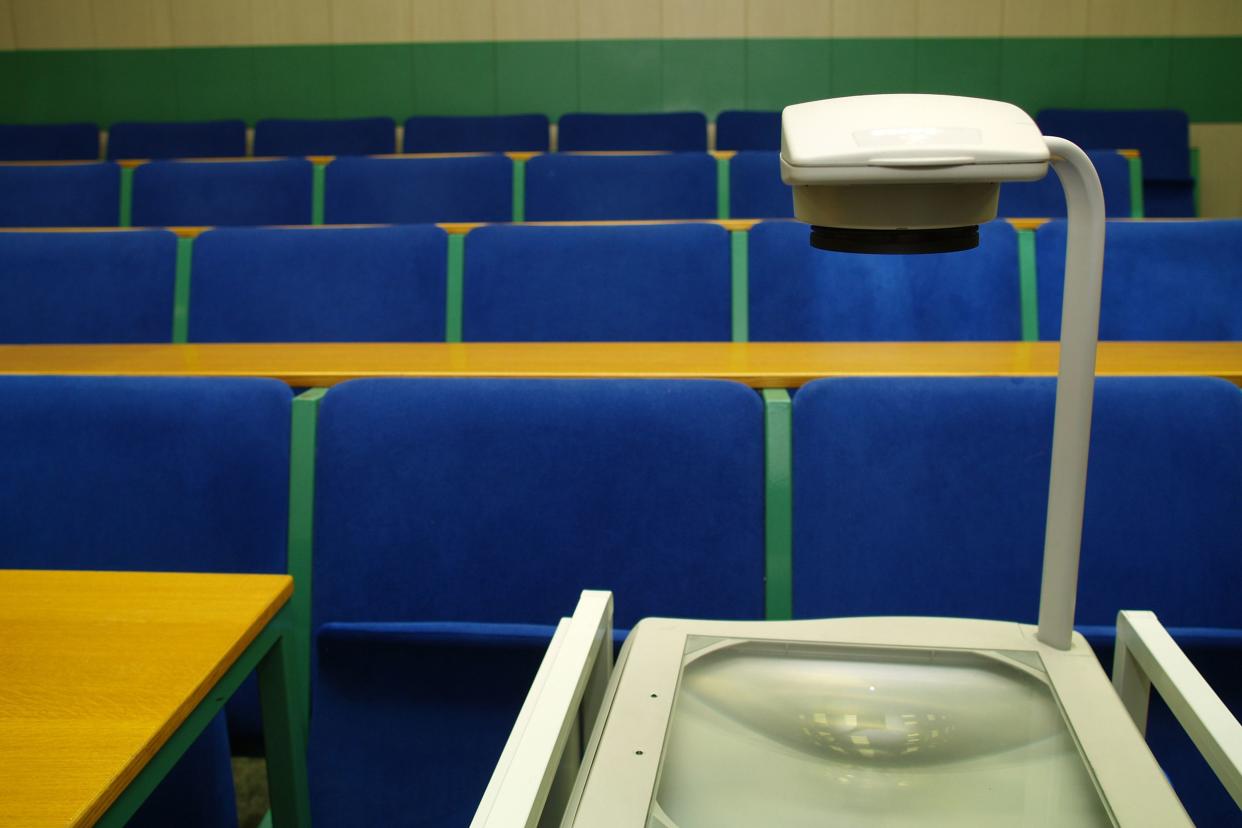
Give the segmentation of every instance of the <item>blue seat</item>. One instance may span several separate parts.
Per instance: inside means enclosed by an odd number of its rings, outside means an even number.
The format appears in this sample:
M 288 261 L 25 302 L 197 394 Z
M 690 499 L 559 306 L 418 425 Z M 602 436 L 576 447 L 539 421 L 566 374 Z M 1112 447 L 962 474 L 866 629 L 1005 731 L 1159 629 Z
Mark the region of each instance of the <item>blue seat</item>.
M 311 220 L 312 164 L 303 158 L 231 162 L 199 161 L 156 161 L 136 167 L 133 179 L 132 223 L 137 226 L 189 226 L 309 224 Z
M 110 125 L 106 155 L 110 159 L 158 159 L 204 157 L 238 157 L 246 155 L 246 125 L 241 119 L 200 122 L 119 122 Z
M 345 223 L 415 223 L 459 221 L 509 221 L 512 217 L 512 162 L 503 155 L 451 158 L 338 158 L 327 166 L 325 188 L 325 221 L 330 224 Z
M 193 279 L 188 332 L 190 341 L 213 342 L 345 341 L 417 341 L 444 340 L 446 252 L 446 233 L 433 226 L 371 228 L 285 229 L 246 228 L 213 230 L 199 236 L 193 247 Z
M 0 377 L 0 503 L 0 567 L 118 570 L 242 572 L 285 572 L 290 400 L 290 389 L 275 380 L 84 378 L 42 377 Z M 223 716 L 216 718 L 130 825 L 236 826 L 236 817 Z M 228 711 L 249 710 L 257 717 L 256 696 Z
M 1216 220 L 1212 221 L 1180 221 L 1110 222 L 1107 227 L 1099 337 L 1119 340 L 1242 340 L 1242 282 L 1238 265 L 1242 260 L 1242 220 Z M 1063 220 L 1042 225 L 1035 234 L 1040 338 L 1059 339 L 1067 226 Z
M 95 227 L 118 226 L 120 205 L 120 168 L 113 162 L 47 166 L 0 166 L 0 227 Z
M 475 116 L 418 116 L 405 120 L 402 152 L 409 153 L 470 152 L 548 151 L 549 147 L 549 121 L 546 115 L 540 114 L 523 115 Z
M 809 246 L 807 225 L 790 222 L 762 222 L 749 231 L 749 331 L 751 340 L 785 341 L 964 340 L 1014 340 L 1021 337 L 1017 235 L 1008 222 L 996 221 L 980 226 L 980 246 L 974 250 L 939 256 L 905 255 L 860 255 L 820 251 Z
M 781 111 L 771 111 L 725 110 L 720 112 L 716 120 L 716 149 L 721 150 L 760 151 L 779 151 L 781 144 Z
M 1052 379 L 854 378 L 815 381 L 800 390 L 793 403 L 794 488 L 793 606 L 796 617 L 880 615 L 940 615 L 1035 622 L 1037 615 L 1055 388 Z M 1211 679 L 1237 688 L 1242 677 L 1242 613 L 1234 587 L 1242 577 L 1242 547 L 1237 529 L 1238 504 L 1242 502 L 1242 393 L 1228 382 L 1202 378 L 1102 378 L 1097 386 L 1076 619 L 1096 643 L 1111 641 L 1111 626 L 1119 609 L 1153 609 Z M 1152 747 L 1198 825 L 1236 824 L 1238 811 L 1214 779 L 1204 779 L 1165 736 L 1173 730 L 1153 720 Z M 1242 707 L 1242 692 L 1227 699 L 1237 713 Z
M 255 156 L 360 155 L 392 153 L 396 151 L 396 132 L 394 119 L 386 117 L 369 118 L 310 120 L 286 119 L 263 119 L 256 122 L 253 151 Z
M 1066 216 L 1067 210 L 1063 187 L 1056 173 L 1050 167 L 1044 179 L 1032 182 L 1006 182 L 1001 185 L 998 212 L 999 217 L 1030 217 L 1053 218 Z M 1131 186 L 1128 159 L 1113 150 L 1089 150 L 1087 154 L 1098 172 L 1104 194 L 1106 215 L 1111 218 L 1129 218 L 1132 214 Z
M 318 661 L 309 759 L 315 824 L 468 825 L 558 618 L 571 612 L 581 588 L 613 589 L 618 627 L 627 628 L 646 615 L 756 619 L 763 614 L 763 415 L 758 396 L 741 385 L 716 381 L 362 380 L 334 386 L 321 403 L 317 457 L 314 606 Z
M 702 152 L 707 150 L 707 131 L 706 116 L 697 112 L 667 112 L 669 113 L 625 114 L 570 113 L 561 116 L 558 122 L 558 149 L 563 152 L 580 151 L 649 151 Z
M 473 230 L 466 238 L 462 339 L 478 341 L 728 341 L 731 335 L 730 248 L 728 231 L 710 224 L 593 227 L 489 226 Z
M 1194 182 L 1190 171 L 1189 118 L 1182 110 L 1115 110 L 1047 109 L 1039 112 L 1036 120 L 1044 134 L 1066 138 L 1087 149 L 1132 148 L 1140 151 L 1143 168 L 1145 213 L 1146 217 L 1189 217 L 1194 215 Z
M 168 342 L 171 335 L 177 237 L 166 231 L 79 233 L 0 233 L 0 343 L 109 343 Z
M 526 219 L 532 221 L 553 220 L 702 219 L 716 217 L 716 161 L 707 153 L 675 153 L 664 155 L 590 155 L 552 154 L 537 156 L 526 164 Z
M 0 124 L 0 161 L 29 161 L 98 160 L 100 156 L 100 142 L 99 127 L 93 123 L 69 123 L 65 124 Z
M 730 215 L 734 217 L 753 218 L 793 218 L 792 189 L 781 180 L 779 151 L 741 151 L 730 162 Z

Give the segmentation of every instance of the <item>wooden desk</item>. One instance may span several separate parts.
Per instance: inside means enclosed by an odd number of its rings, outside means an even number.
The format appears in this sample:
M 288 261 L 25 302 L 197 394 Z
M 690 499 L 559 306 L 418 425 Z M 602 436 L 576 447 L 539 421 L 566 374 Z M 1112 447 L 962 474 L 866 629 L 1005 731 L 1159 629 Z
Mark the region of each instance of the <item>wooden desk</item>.
M 792 388 L 819 377 L 859 375 L 975 376 L 1052 376 L 1057 370 L 1058 343 L 980 343 L 409 343 L 0 346 L 0 374 L 32 374 L 255 377 L 277 378 L 295 386 L 325 386 L 360 377 L 720 378 L 740 381 L 757 388 Z M 1242 342 L 1103 342 L 1099 346 L 1098 371 L 1101 375 L 1201 375 L 1222 377 L 1242 385 Z
M 124 825 L 250 671 L 258 665 L 268 751 L 274 818 L 286 824 L 307 824 L 303 720 L 286 690 L 285 606 L 294 589 L 290 576 L 0 570 L 0 822 L 7 825 L 71 826 Z

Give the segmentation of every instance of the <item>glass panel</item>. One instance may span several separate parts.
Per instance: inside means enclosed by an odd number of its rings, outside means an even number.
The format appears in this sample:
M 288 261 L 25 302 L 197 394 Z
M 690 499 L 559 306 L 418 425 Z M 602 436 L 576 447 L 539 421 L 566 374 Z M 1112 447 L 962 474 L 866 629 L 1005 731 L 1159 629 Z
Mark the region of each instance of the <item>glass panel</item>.
M 856 647 L 705 638 L 689 637 L 648 828 L 871 825 L 884 826 L 1110 826 L 1112 821 L 1061 714 L 1037 654 Z

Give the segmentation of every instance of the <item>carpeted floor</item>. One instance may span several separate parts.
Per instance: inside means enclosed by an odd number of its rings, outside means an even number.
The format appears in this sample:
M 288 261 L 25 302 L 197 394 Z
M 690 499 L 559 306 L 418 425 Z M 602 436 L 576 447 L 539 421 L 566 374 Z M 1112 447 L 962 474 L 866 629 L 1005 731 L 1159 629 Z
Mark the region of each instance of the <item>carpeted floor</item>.
M 239 828 L 257 828 L 269 807 L 265 762 L 264 758 L 240 757 L 233 757 L 232 766 L 239 823 Z

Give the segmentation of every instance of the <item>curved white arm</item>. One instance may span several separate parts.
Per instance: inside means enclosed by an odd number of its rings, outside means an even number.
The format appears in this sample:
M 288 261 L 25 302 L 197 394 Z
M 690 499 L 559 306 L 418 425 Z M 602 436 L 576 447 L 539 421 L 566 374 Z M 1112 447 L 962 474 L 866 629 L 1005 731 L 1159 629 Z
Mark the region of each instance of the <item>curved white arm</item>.
M 1068 232 L 1050 481 L 1037 638 L 1044 643 L 1063 650 L 1070 647 L 1073 626 L 1090 435 L 1105 236 L 1105 212 L 1103 195 L 1097 172 L 1083 150 L 1067 140 L 1047 136 L 1046 141 L 1053 156 L 1053 167 L 1062 183 L 1067 200 Z

